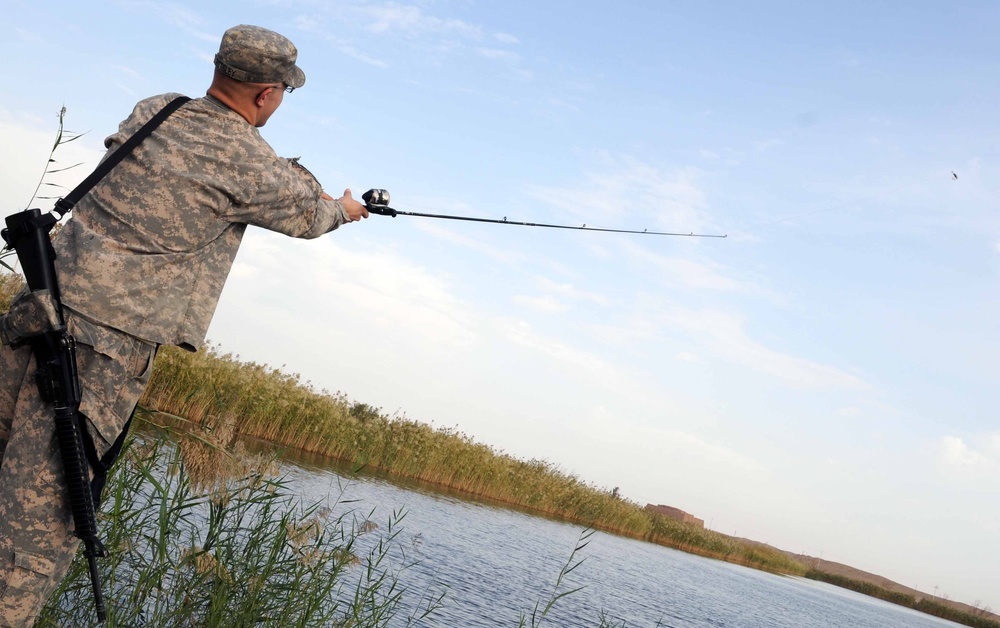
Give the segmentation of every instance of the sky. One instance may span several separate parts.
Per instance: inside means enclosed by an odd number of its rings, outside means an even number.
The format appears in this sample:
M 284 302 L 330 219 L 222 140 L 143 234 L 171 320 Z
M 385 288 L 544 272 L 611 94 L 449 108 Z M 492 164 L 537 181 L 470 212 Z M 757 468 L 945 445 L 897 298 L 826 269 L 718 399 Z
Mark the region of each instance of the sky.
M 332 194 L 386 187 L 397 210 L 609 228 L 724 235 L 726 239 L 614 234 L 377 215 L 310 242 L 250 228 L 209 331 L 209 341 L 226 352 L 300 374 L 318 390 L 339 391 L 391 414 L 458 430 L 521 459 L 538 458 L 638 503 L 670 504 L 700 517 L 713 529 L 864 569 L 926 592 L 1000 609 L 1000 469 L 998 283 L 1000 272 L 998 61 L 995 36 L 1000 4 L 988 1 L 762 2 L 383 0 L 104 1 L 76 2 L 0 0 L 0 54 L 6 74 L 0 110 L 0 193 L 6 214 L 28 206 L 53 144 L 60 107 L 67 107 L 66 127 L 87 135 L 56 150 L 58 165 L 84 164 L 48 180 L 73 185 L 87 174 L 102 154 L 102 142 L 140 99 L 164 92 L 204 95 L 221 34 L 236 23 L 258 24 L 293 39 L 308 82 L 286 100 L 261 132 L 280 155 L 300 158 Z

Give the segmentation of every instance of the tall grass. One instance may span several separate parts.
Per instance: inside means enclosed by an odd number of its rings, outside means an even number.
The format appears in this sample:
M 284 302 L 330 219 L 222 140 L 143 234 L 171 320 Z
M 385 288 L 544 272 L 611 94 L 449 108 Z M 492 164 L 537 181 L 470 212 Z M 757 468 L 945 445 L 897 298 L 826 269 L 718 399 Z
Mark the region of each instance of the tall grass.
M 6 272 L 0 271 L 0 312 L 6 312 L 10 303 L 19 292 L 25 284 L 22 275 L 11 272 Z M 10 268 L 7 261 L 16 261 L 10 258 L 13 254 L 13 250 L 0 249 L 0 263 L 5 267 Z
M 447 487 L 607 531 L 774 572 L 804 574 L 807 568 L 778 550 L 666 518 L 585 481 L 544 460 L 523 460 L 475 441 L 458 429 L 432 426 L 402 417 L 390 417 L 367 404 L 350 401 L 343 392 L 316 391 L 299 377 L 210 348 L 196 354 L 165 346 L 158 355 L 152 379 L 141 404 L 201 424 L 229 416 L 239 434 L 258 438 L 349 463 Z
M 570 589 L 564 587 L 564 581 L 568 575 L 583 564 L 584 558 L 576 559 L 577 554 L 587 547 L 590 541 L 590 537 L 594 534 L 594 530 L 587 529 L 582 532 L 576 545 L 565 564 L 560 571 L 558 575 L 549 598 L 543 606 L 540 600 L 535 604 L 530 615 L 522 614 L 519 619 L 518 628 L 524 628 L 530 625 L 530 628 L 535 628 L 539 627 L 559 600 L 582 590 L 583 586 Z M 601 617 L 602 625 L 605 625 L 605 618 Z
M 824 572 L 819 570 L 811 569 L 804 576 L 808 578 L 828 583 L 874 597 L 899 605 L 908 607 L 922 612 L 976 628 L 1000 628 L 1000 622 L 985 616 L 990 612 L 986 609 L 980 609 L 978 614 L 963 611 L 926 597 L 916 597 L 912 595 L 889 590 L 874 584 Z
M 408 566 L 397 536 L 402 513 L 389 517 L 388 531 L 363 551 L 359 538 L 377 526 L 366 525 L 354 512 L 326 504 L 301 505 L 281 479 L 274 476 L 271 460 L 233 456 L 240 466 L 239 475 L 225 477 L 215 471 L 199 479 L 186 462 L 192 451 L 158 438 L 130 442 L 107 487 L 99 522 L 110 556 L 98 562 L 108 601 L 108 626 L 346 626 L 381 626 L 403 622 L 398 616 L 404 591 L 398 584 L 398 574 Z M 87 564 L 79 557 L 35 624 L 40 627 L 92 625 L 94 615 Z M 425 598 L 405 623 L 431 614 L 441 602 L 441 596 Z M 210 438 L 197 442 L 196 447 L 209 446 Z

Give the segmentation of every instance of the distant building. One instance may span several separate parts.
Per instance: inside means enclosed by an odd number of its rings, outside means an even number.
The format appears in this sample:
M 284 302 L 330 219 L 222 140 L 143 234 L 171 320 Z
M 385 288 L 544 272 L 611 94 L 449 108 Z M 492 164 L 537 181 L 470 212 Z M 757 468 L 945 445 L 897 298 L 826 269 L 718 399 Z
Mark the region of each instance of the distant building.
M 695 525 L 704 529 L 704 520 L 697 518 L 690 514 L 677 508 L 665 505 L 659 505 L 647 504 L 645 509 L 672 519 Z

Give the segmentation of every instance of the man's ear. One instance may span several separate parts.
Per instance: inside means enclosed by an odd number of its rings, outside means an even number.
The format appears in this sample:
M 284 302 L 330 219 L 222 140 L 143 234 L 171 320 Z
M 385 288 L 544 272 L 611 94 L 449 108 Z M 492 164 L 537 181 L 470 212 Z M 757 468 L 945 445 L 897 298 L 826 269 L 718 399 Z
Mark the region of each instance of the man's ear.
M 274 88 L 272 87 L 268 87 L 259 92 L 255 101 L 255 104 L 259 107 L 263 107 L 267 100 L 270 96 Z

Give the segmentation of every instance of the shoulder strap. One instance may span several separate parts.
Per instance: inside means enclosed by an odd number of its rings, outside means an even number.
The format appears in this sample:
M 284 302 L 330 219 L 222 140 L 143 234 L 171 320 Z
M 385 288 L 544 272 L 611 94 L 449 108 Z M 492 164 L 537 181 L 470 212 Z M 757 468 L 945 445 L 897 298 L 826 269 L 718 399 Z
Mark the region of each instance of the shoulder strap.
M 61 216 L 66 213 L 106 175 L 157 127 L 176 110 L 191 99 L 185 96 L 180 96 L 166 105 L 127 140 L 112 154 L 98 165 L 96 169 L 82 182 L 67 195 L 56 202 L 54 210 Z

